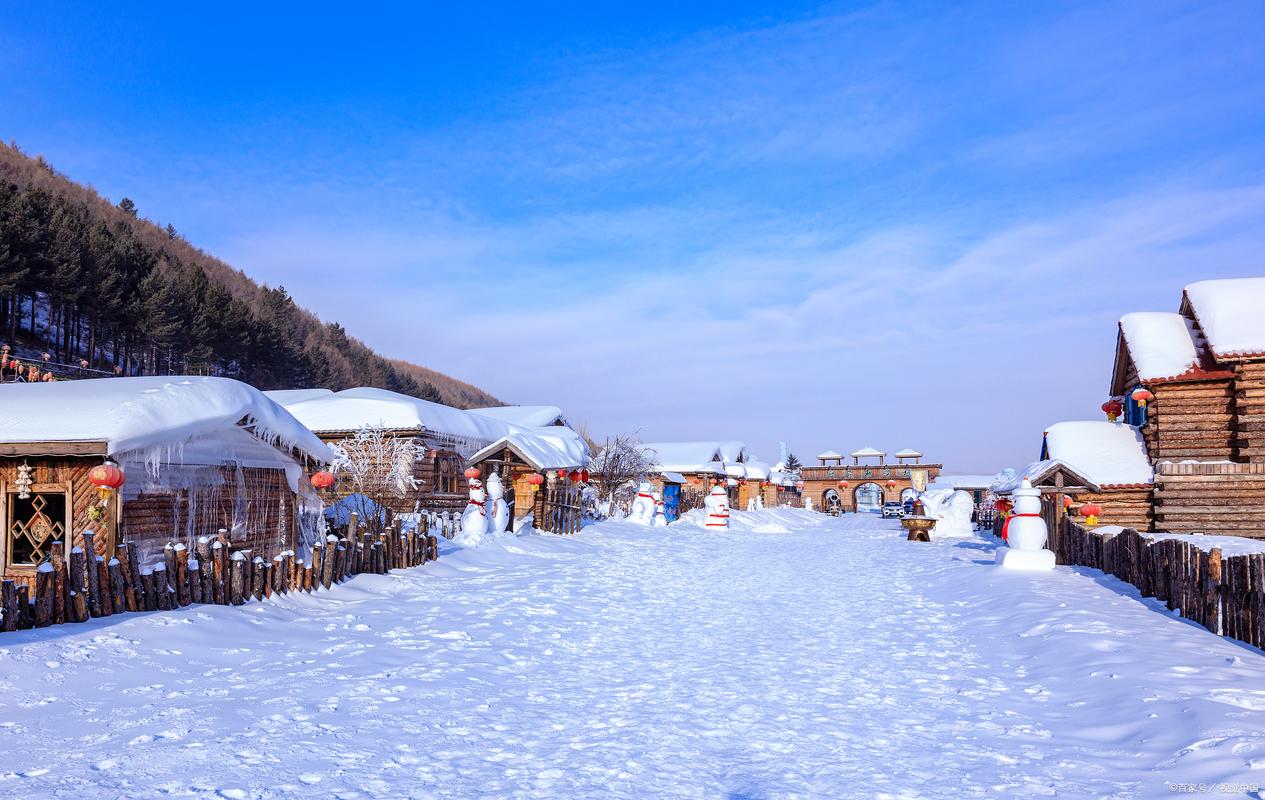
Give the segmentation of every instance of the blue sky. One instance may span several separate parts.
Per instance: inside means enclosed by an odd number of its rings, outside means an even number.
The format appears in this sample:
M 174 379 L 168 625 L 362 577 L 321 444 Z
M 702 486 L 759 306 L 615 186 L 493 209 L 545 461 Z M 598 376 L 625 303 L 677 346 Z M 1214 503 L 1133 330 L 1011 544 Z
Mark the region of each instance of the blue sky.
M 345 326 L 383 352 L 448 371 L 514 402 L 560 404 L 597 434 L 640 427 L 645 439 L 740 438 L 769 458 L 783 439 L 802 457 L 826 449 L 916 447 L 958 471 L 990 471 L 1036 458 L 1042 427 L 1061 419 L 1096 418 L 1108 384 L 1117 317 L 1130 310 L 1176 309 L 1183 285 L 1204 278 L 1265 274 L 1265 6 L 1258 3 L 729 3 L 680 8 L 679 4 L 507 6 L 471 8 L 222 5 L 212 12 L 143 4 L 128 7 L 9 5 L 0 17 L 0 133 L 115 200 L 130 195 L 145 214 Z

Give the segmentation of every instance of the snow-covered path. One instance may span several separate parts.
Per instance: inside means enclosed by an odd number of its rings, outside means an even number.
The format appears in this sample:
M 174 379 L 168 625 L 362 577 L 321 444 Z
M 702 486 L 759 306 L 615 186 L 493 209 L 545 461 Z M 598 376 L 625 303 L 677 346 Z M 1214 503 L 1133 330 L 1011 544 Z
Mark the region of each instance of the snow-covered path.
M 789 511 L 734 516 L 755 529 L 719 535 L 680 525 L 663 532 L 605 523 L 571 539 L 539 535 L 447 556 L 437 564 L 388 576 L 361 576 L 332 593 L 235 608 L 206 607 L 7 635 L 0 641 L 0 788 L 33 797 L 720 797 L 1170 797 L 1173 783 L 1258 782 L 1265 769 L 1265 657 L 1148 607 L 1114 579 L 1068 570 L 1040 577 L 1000 573 L 991 566 L 991 543 L 973 540 L 919 545 L 902 541 L 895 523 L 857 515 L 839 520 Z

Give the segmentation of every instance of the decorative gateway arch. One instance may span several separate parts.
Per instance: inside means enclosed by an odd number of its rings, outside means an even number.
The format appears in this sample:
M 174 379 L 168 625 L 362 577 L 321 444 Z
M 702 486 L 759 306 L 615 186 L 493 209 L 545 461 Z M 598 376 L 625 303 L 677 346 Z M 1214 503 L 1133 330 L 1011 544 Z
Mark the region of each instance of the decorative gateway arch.
M 894 454 L 896 464 L 887 463 L 887 453 L 871 448 L 864 448 L 845 456 L 830 450 L 818 456 L 819 465 L 802 467 L 803 497 L 812 498 L 815 507 L 826 513 L 837 514 L 861 511 L 878 511 L 884 502 L 901 501 L 913 493 L 923 491 L 942 471 L 942 464 L 924 462 L 922 453 L 914 450 L 903 450 Z

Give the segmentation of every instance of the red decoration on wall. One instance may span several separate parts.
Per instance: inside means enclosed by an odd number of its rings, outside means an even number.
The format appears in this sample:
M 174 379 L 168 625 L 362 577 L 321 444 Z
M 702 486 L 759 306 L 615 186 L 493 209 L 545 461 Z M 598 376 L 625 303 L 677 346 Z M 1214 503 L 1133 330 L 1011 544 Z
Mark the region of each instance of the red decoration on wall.
M 543 484 L 545 480 L 545 476 L 537 472 L 527 474 L 526 479 L 529 484 L 533 486 L 539 486 Z
M 481 474 L 479 469 L 473 466 L 468 468 L 464 471 L 464 476 L 469 480 L 471 480 L 479 478 Z
M 111 462 L 106 462 L 91 469 L 88 474 L 89 480 L 100 489 L 118 490 L 125 482 L 126 477 L 124 472 L 118 465 Z
M 333 474 L 325 470 L 321 470 L 312 474 L 310 480 L 311 485 L 315 488 L 319 490 L 327 489 L 333 486 L 335 482 L 335 478 Z

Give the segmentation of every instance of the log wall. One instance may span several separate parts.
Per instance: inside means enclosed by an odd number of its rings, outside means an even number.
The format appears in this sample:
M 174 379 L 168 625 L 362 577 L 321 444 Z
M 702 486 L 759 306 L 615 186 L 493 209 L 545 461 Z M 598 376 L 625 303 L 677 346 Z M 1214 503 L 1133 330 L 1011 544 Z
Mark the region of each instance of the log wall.
M 1163 384 L 1153 387 L 1154 399 L 1148 408 L 1148 423 L 1142 430 L 1152 462 L 1171 460 L 1232 460 L 1235 455 L 1235 396 L 1229 380 Z
M 1254 464 L 1265 463 L 1265 363 L 1259 362 L 1240 363 L 1236 367 L 1237 377 L 1234 390 L 1235 430 L 1238 460 Z
M 101 458 L 97 456 L 89 458 L 40 458 L 34 457 L 0 458 L 0 488 L 6 496 L 18 474 L 18 466 L 25 461 L 32 467 L 31 476 L 35 484 L 63 484 L 70 490 L 69 503 L 71 510 L 68 526 L 71 536 L 69 548 L 84 546 L 83 530 L 92 529 L 98 534 L 92 539 L 98 555 L 105 555 L 114 548 L 114 514 L 109 512 L 102 520 L 93 522 L 88 515 L 90 506 L 98 501 L 96 489 L 87 476 L 90 469 L 101 463 Z M 23 565 L 9 566 L 9 554 L 4 550 L 7 546 L 8 514 L 7 496 L 0 497 L 0 565 L 5 565 L 3 576 L 35 590 L 36 567 Z
M 1155 526 L 1157 530 L 1179 533 L 1202 533 L 1234 535 L 1258 538 L 1265 537 L 1265 461 L 1253 463 L 1160 463 L 1156 467 L 1155 512 Z
M 1098 525 L 1117 525 L 1144 531 L 1152 530 L 1152 491 L 1148 488 L 1132 488 L 1128 489 L 1105 489 L 1099 492 L 1079 491 L 1069 493 L 1077 503 L 1094 503 L 1102 506 L 1102 513 L 1098 518 Z

